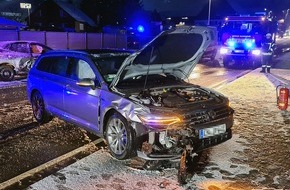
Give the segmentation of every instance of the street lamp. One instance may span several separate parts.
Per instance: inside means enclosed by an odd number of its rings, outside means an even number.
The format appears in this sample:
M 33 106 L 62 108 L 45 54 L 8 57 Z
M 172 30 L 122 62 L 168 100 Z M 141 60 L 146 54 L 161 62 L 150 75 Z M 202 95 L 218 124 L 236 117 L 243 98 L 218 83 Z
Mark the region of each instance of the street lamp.
M 28 13 L 28 25 L 30 25 L 30 14 L 31 4 L 29 3 L 20 3 L 20 8 L 23 9 L 27 9 Z
M 208 14 L 208 20 L 207 25 L 210 25 L 210 21 L 211 9 L 211 0 L 209 0 Z

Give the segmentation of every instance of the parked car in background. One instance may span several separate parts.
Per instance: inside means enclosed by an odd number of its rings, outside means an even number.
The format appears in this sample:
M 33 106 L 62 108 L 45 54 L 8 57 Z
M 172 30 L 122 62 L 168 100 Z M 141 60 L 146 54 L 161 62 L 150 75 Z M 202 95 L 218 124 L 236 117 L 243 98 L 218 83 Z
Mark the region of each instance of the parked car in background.
M 210 28 L 206 27 L 183 26 L 164 32 L 159 35 L 142 49 L 132 54 L 122 52 L 101 54 L 93 52 L 75 51 L 51 51 L 41 55 L 29 72 L 27 83 L 27 91 L 29 100 L 32 106 L 34 116 L 39 123 L 47 123 L 55 116 L 84 128 L 104 138 L 112 155 L 119 160 L 133 157 L 137 155 L 145 160 L 177 160 L 186 149 L 190 157 L 206 148 L 222 143 L 232 137 L 231 128 L 233 124 L 233 110 L 229 105 L 228 98 L 213 90 L 189 83 L 186 80 L 212 40 L 212 32 Z
M 52 49 L 48 47 L 43 44 L 33 41 L 3 41 L 1 42 L 0 43 L 0 80 L 6 81 L 10 81 L 13 80 L 15 75 L 22 74 L 27 74 L 32 65 L 37 57 L 44 52 L 45 52 Z

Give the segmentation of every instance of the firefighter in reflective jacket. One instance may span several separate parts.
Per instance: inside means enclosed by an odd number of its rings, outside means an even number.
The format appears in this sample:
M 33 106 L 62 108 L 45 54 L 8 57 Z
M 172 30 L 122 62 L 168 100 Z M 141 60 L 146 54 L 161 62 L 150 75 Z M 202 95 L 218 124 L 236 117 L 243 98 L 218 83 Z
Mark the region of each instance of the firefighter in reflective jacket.
M 261 51 L 262 59 L 262 70 L 260 72 L 264 73 L 266 72 L 270 73 L 272 59 L 273 53 L 273 42 L 271 38 L 272 35 L 269 33 L 266 34 L 266 39 L 262 45 Z

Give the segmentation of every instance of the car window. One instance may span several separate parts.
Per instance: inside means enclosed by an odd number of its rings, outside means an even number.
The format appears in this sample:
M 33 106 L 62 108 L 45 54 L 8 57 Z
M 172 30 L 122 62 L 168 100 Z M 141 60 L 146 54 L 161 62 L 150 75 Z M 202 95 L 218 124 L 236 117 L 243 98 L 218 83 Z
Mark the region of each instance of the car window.
M 71 58 L 70 63 L 68 67 L 67 73 L 69 77 L 75 80 L 86 79 L 84 78 L 95 79 L 96 77 L 96 76 L 93 70 L 89 64 L 85 61 L 81 59 Z
M 12 43 L 9 49 L 12 51 L 24 53 L 30 53 L 30 51 L 27 43 Z
M 82 60 L 80 60 L 78 61 L 77 74 L 79 79 L 89 78 L 91 79 L 95 79 L 95 77 L 96 77 L 94 72 L 93 70 L 88 63 Z
M 42 59 L 41 59 L 39 63 L 37 64 L 36 69 L 44 72 L 50 72 L 51 65 L 53 64 L 55 58 L 46 57 Z
M 114 56 L 102 57 L 98 57 L 93 59 L 94 61 L 97 65 L 102 75 L 107 83 L 113 82 L 112 81 L 116 75 L 116 74 L 123 62 L 126 58 L 128 55 L 121 56 Z
M 67 57 L 63 57 L 64 56 L 60 57 L 57 57 L 52 64 L 51 69 L 51 73 L 62 76 L 67 76 L 67 66 L 68 68 L 69 58 Z
M 30 44 L 31 52 L 35 54 L 39 54 L 49 51 L 47 50 L 51 50 L 52 49 L 44 45 L 36 43 L 32 43 Z
M 44 51 L 43 50 L 42 46 L 36 45 L 37 44 L 32 44 L 31 47 L 31 52 L 35 54 L 40 54 Z
M 38 64 L 37 63 L 36 69 L 40 70 L 41 71 L 47 72 L 62 76 L 67 76 L 67 69 L 69 62 L 70 59 L 66 57 L 62 56 L 58 56 L 60 57 L 48 57 L 42 58 Z

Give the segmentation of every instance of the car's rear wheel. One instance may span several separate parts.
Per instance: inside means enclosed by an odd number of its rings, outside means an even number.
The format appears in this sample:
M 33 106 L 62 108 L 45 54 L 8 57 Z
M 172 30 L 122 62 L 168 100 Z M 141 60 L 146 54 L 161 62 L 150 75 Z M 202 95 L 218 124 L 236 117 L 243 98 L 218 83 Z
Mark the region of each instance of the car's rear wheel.
M 43 124 L 49 122 L 52 118 L 52 116 L 46 111 L 44 101 L 42 96 L 39 91 L 35 91 L 32 95 L 31 100 L 32 108 L 34 116 L 38 123 Z
M 1 80 L 6 81 L 10 81 L 14 79 L 14 71 L 12 67 L 7 65 L 3 65 L 5 66 L 0 66 L 0 76 Z
M 113 156 L 116 158 L 121 160 L 129 158 L 133 156 L 135 151 L 134 145 L 133 144 L 135 136 L 134 137 L 134 132 L 131 126 L 128 125 L 128 123 L 124 117 L 117 113 L 115 113 L 110 116 L 106 125 L 105 137 L 107 142 L 108 148 Z

